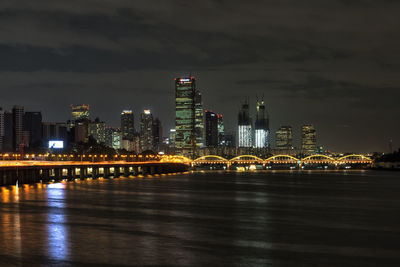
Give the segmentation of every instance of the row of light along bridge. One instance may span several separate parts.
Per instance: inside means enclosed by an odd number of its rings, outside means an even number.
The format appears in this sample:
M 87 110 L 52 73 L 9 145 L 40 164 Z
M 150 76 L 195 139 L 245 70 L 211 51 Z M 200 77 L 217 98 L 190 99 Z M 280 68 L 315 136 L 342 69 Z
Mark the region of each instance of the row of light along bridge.
M 148 159 L 126 159 L 107 161 L 76 161 L 78 160 L 60 161 L 26 160 L 6 160 L 0 161 L 0 186 L 27 183 L 45 182 L 91 178 L 95 179 L 100 178 L 117 178 L 121 176 L 126 177 L 142 175 L 160 175 L 185 172 L 189 170 L 203 167 L 208 168 L 215 168 L 244 170 L 249 169 L 298 168 L 302 169 L 315 168 L 345 168 L 349 167 L 362 168 L 368 167 L 372 164 L 372 160 L 366 156 L 353 154 L 344 156 L 339 158 L 334 158 L 324 155 L 314 155 L 299 159 L 289 155 L 277 155 L 264 159 L 251 155 L 243 155 L 228 159 L 215 155 L 208 155 L 192 160 L 183 156 L 154 156 Z
M 182 162 L 190 165 L 195 168 L 198 167 L 222 167 L 234 169 L 237 168 L 254 166 L 267 169 L 272 168 L 302 168 L 300 169 L 309 168 L 362 168 L 369 167 L 373 161 L 369 158 L 363 155 L 355 154 L 348 155 L 337 158 L 319 154 L 317 155 L 313 155 L 300 159 L 290 155 L 278 155 L 272 156 L 266 159 L 263 159 L 253 155 L 243 155 L 228 159 L 215 155 L 211 155 L 203 156 L 193 160 L 182 156 L 167 156 L 162 160 L 173 162 Z

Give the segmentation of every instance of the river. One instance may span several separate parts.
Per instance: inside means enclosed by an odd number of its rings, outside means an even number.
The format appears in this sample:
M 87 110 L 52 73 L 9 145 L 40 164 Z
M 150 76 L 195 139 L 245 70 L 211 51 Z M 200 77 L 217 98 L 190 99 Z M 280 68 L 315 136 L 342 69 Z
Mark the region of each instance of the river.
M 400 173 L 380 171 L 280 171 L 233 172 L 216 171 L 212 172 L 194 172 L 185 174 L 111 179 L 86 180 L 71 182 L 0 187 L 0 266 L 74 266 L 78 265 L 105 266 L 151 265 L 174 266 L 386 266 L 400 266 Z

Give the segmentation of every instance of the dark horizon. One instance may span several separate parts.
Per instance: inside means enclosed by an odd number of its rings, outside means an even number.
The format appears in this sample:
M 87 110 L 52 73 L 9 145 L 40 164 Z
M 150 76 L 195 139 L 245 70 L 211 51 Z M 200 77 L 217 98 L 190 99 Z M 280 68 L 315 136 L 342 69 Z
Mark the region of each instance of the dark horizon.
M 98 117 L 113 126 L 119 126 L 120 111 L 132 107 L 137 123 L 140 112 L 148 108 L 162 121 L 165 136 L 169 129 L 174 127 L 174 78 L 191 74 L 198 78 L 198 87 L 204 95 L 204 108 L 223 114 L 227 131 L 235 131 L 240 104 L 246 97 L 250 97 L 252 114 L 255 112 L 255 96 L 264 94 L 273 140 L 275 131 L 282 125 L 292 125 L 294 130 L 294 145 L 299 146 L 301 124 L 315 124 L 318 143 L 331 151 L 356 152 L 363 153 L 377 151 L 388 152 L 389 140 L 393 139 L 393 148 L 400 147 L 399 133 L 400 127 L 396 120 L 400 112 L 399 44 L 400 40 L 398 11 L 400 4 L 392 1 L 349 1 L 331 0 L 323 2 L 311 1 L 301 4 L 292 0 L 277 3 L 208 0 L 192 5 L 183 1 L 148 1 L 141 3 L 94 1 L 43 1 L 34 4 L 30 1 L 6 2 L 0 4 L 0 19 L 3 25 L 0 52 L 3 59 L 0 65 L 0 78 L 3 97 L 0 106 L 8 110 L 15 104 L 24 106 L 27 111 L 42 111 L 44 121 L 66 121 L 69 117 L 71 104 L 90 103 L 92 118 Z

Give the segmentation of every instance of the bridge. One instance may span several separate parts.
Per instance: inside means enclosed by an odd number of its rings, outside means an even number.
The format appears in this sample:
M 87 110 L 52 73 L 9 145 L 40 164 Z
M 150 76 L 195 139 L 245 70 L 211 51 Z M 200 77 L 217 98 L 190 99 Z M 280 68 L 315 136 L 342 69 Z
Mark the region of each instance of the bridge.
M 298 168 L 302 169 L 313 168 L 323 166 L 326 168 L 333 168 L 337 169 L 339 168 L 356 167 L 361 168 L 370 166 L 373 162 L 372 159 L 360 154 L 353 154 L 335 158 L 320 154 L 316 154 L 300 159 L 290 155 L 275 155 L 265 159 L 252 155 L 242 155 L 229 159 L 227 159 L 217 155 L 206 155 L 193 160 L 183 156 L 166 156 L 161 160 L 179 162 L 186 164 L 190 164 L 194 168 L 198 167 L 211 166 L 211 168 L 236 169 L 243 167 L 268 169 L 281 167 L 293 169 Z
M 142 162 L 112 161 L 93 162 L 69 161 L 32 161 L 0 161 L 0 186 L 11 185 L 15 185 L 16 183 L 23 184 L 43 182 L 56 182 L 64 180 L 71 181 L 77 179 L 96 178 L 112 178 L 136 176 L 161 175 L 179 173 L 188 171 L 190 167 L 186 164 L 179 162 L 146 161 Z

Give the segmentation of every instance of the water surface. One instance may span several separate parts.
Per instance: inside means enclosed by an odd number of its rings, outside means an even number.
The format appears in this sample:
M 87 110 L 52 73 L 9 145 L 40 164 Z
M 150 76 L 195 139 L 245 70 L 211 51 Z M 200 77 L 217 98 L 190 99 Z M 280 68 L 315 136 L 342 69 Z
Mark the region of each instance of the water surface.
M 90 265 L 94 266 L 135 265 L 195 266 L 400 266 L 400 172 L 351 171 L 305 172 L 265 172 L 199 172 L 177 175 L 77 181 L 62 183 L 28 185 L 17 187 L 0 187 L 0 265 L 28 266 L 43 265 L 63 266 Z

